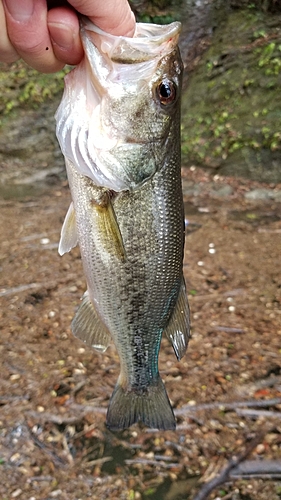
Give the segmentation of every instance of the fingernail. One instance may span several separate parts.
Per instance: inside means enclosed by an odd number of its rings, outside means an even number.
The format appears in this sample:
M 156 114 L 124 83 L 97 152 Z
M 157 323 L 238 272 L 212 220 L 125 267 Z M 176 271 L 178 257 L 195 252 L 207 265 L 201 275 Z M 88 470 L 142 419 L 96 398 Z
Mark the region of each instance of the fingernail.
M 35 6 L 34 0 L 5 0 L 5 4 L 8 11 L 13 19 L 19 22 L 24 22 L 28 20 L 32 15 L 34 10 L 34 4 Z
M 61 23 L 48 23 L 48 26 L 51 38 L 53 43 L 64 49 L 71 49 L 73 46 L 74 37 L 72 32 L 68 27 Z

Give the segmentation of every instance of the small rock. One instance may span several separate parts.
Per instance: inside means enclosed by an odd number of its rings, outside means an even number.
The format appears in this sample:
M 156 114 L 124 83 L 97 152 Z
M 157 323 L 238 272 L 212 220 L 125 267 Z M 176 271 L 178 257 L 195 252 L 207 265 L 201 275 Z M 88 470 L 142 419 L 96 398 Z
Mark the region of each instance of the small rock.
M 269 200 L 273 198 L 273 192 L 271 189 L 263 188 L 258 188 L 248 192 L 245 194 L 245 198 L 249 200 Z
M 62 494 L 62 490 L 58 489 L 59 490 L 53 490 L 50 494 L 51 497 L 55 498 Z
M 42 245 L 46 245 L 50 243 L 50 242 L 49 238 L 45 237 L 47 238 L 42 238 L 40 241 L 40 242 Z
M 211 194 L 214 196 L 220 197 L 222 198 L 230 196 L 233 192 L 233 188 L 229 185 L 225 185 L 223 186 L 219 186 L 221 187 L 216 186 L 212 189 Z
M 14 491 L 11 495 L 12 498 L 16 498 L 21 495 L 22 491 L 21 489 L 18 489 Z
M 281 192 L 279 189 L 278 191 L 274 191 L 272 194 L 273 198 L 276 202 L 281 202 Z
M 10 461 L 11 463 L 15 463 L 19 462 L 19 461 L 21 457 L 19 453 L 18 452 L 14 454 L 10 457 Z
M 189 181 L 185 179 L 182 180 L 182 184 L 183 194 L 186 196 L 199 196 L 202 191 L 202 186 L 198 183 L 192 182 L 194 181 Z
M 263 452 L 264 454 L 265 448 L 264 444 L 261 443 L 257 445 L 256 450 L 255 450 L 257 454 L 262 454 Z

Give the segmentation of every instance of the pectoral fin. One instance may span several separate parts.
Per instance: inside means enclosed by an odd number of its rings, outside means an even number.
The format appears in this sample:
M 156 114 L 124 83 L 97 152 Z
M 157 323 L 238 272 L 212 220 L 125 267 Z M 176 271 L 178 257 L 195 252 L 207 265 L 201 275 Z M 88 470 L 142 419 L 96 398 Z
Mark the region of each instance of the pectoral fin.
M 185 283 L 183 278 L 178 298 L 173 313 L 165 330 L 165 334 L 170 341 L 173 347 L 176 356 L 179 361 L 182 358 L 186 352 L 190 336 L 190 327 L 189 308 L 186 291 Z
M 75 213 L 74 209 L 73 202 L 71 202 L 62 227 L 61 231 L 61 235 L 59 245 L 58 252 L 61 256 L 65 253 L 69 252 L 72 248 L 76 246 L 78 242 L 78 239 L 76 227 Z
M 114 254 L 119 260 L 124 261 L 126 260 L 126 255 L 122 237 L 116 216 L 113 208 L 109 191 L 105 190 L 101 190 L 98 198 L 92 200 L 92 206 L 98 216 L 100 230 L 102 235 L 104 239 L 104 246 L 105 250 L 111 254 Z
M 71 325 L 73 334 L 87 345 L 99 351 L 104 352 L 110 344 L 111 337 L 109 332 L 98 316 L 93 304 L 92 303 L 87 292 L 86 292 L 82 298 L 82 302 L 75 315 Z

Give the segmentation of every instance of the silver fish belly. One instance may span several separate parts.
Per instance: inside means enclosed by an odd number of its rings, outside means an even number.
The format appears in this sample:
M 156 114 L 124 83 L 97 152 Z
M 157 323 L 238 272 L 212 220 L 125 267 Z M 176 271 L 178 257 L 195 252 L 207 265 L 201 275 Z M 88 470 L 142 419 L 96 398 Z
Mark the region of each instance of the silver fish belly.
M 66 78 L 66 90 L 57 114 L 57 134 L 65 159 L 72 199 L 62 230 L 59 252 L 63 254 L 79 243 L 87 285 L 87 291 L 72 323 L 73 333 L 87 344 L 101 351 L 105 350 L 112 341 L 115 345 L 120 359 L 120 374 L 109 404 L 106 425 L 112 430 L 124 429 L 136 422 L 141 421 L 148 426 L 160 429 L 175 429 L 175 418 L 158 370 L 158 357 L 163 331 L 167 335 L 179 360 L 184 355 L 189 339 L 189 311 L 182 269 L 184 238 L 184 223 L 180 168 L 180 100 L 182 67 L 177 45 L 179 23 L 163 26 L 138 24 L 134 39 L 110 36 L 83 19 L 81 30 L 86 59 Z

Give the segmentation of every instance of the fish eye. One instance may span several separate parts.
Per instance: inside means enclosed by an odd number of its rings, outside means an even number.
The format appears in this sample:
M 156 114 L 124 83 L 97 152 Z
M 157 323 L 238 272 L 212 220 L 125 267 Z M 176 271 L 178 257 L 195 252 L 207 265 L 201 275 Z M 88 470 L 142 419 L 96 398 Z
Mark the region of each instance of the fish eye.
M 163 79 L 159 84 L 157 88 L 157 94 L 161 104 L 165 106 L 174 102 L 176 98 L 176 87 L 174 82 L 168 79 Z

